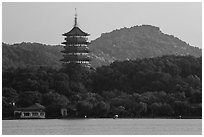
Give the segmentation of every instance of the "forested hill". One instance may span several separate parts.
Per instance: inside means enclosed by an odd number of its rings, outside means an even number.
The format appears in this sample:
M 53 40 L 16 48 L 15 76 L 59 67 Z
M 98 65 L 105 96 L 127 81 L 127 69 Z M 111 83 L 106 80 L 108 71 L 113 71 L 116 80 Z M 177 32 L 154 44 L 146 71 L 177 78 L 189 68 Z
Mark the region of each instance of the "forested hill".
M 202 54 L 201 49 L 197 48 L 191 46 L 185 42 L 172 35 L 165 34 L 161 32 L 160 28 L 154 26 L 148 25 L 144 25 L 140 26 L 136 26 L 129 28 L 124 28 L 107 33 L 102 34 L 101 37 L 95 40 L 91 43 L 90 48 L 93 50 L 95 54 L 104 57 L 104 59 L 113 60 L 126 60 L 140 58 L 146 58 L 159 56 L 166 55 L 191 55 L 197 57 L 201 56 Z
M 92 59 L 91 63 L 93 67 L 97 67 L 103 65 L 107 65 L 111 63 L 116 60 L 132 60 L 138 58 L 146 58 L 159 56 L 166 55 L 191 55 L 197 57 L 202 55 L 201 49 L 191 46 L 185 42 L 173 36 L 162 33 L 158 27 L 147 25 L 143 25 L 141 26 L 136 26 L 129 28 L 124 28 L 107 33 L 103 34 L 89 45 L 90 49 L 92 52 L 90 55 Z M 24 42 L 19 44 L 10 45 L 3 43 L 2 49 L 3 60 L 2 58 L 3 66 L 3 70 L 10 67 L 18 68 L 16 67 L 37 66 L 51 66 L 55 68 L 60 68 L 60 61 L 59 61 L 62 57 L 62 53 L 59 51 L 63 50 L 63 46 L 53 46 L 45 45 L 37 43 L 26 43 Z
M 15 68 L 19 67 L 24 68 L 30 66 L 34 67 L 45 66 L 56 68 L 59 68 L 60 66 L 60 62 L 59 60 L 63 57 L 60 51 L 64 48 L 61 46 L 53 46 L 45 45 L 37 43 L 25 43 L 25 42 L 18 44 L 10 45 L 3 43 L 2 46 L 2 66 L 4 71 L 7 68 L 11 68 L 11 67 Z

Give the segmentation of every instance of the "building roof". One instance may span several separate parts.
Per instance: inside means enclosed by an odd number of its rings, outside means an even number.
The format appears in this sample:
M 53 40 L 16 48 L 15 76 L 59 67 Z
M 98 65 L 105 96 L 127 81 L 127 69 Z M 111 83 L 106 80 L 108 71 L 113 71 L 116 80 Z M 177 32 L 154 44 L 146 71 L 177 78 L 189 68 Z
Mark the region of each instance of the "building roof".
M 29 111 L 40 110 L 44 110 L 45 108 L 45 107 L 38 103 L 35 103 L 35 104 L 28 107 L 22 108 L 16 108 L 16 110 L 23 111 Z
M 89 36 L 90 34 L 83 32 L 79 27 L 75 26 L 72 28 L 73 29 L 68 32 L 61 35 L 65 36 Z

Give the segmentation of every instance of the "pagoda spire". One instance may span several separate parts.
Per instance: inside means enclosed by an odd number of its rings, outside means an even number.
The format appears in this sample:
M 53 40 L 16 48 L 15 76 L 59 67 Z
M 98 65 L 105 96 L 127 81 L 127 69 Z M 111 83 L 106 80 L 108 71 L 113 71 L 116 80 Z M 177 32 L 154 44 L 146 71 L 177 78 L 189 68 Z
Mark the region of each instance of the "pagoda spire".
M 77 11 L 75 7 L 75 22 L 74 27 L 77 27 Z

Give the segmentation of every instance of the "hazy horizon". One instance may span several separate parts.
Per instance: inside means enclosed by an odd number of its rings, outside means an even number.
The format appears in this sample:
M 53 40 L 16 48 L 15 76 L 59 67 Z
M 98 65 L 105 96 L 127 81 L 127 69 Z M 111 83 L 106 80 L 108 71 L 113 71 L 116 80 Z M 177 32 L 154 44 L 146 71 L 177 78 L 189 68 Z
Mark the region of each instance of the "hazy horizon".
M 22 2 L 18 3 L 14 2 L 2 2 L 2 42 L 8 43 L 10 44 L 22 42 L 35 42 L 52 45 L 58 45 L 65 40 L 62 34 L 69 31 L 74 26 L 74 20 L 75 8 L 77 8 L 78 20 L 79 27 L 84 31 L 90 34 L 89 41 L 99 38 L 102 33 L 106 33 L 118 29 L 126 27 L 129 28 L 133 26 L 145 24 L 159 27 L 163 33 L 175 36 L 189 44 L 197 47 L 202 48 L 202 3 L 200 2 L 191 3 L 183 2 L 170 3 L 166 2 L 163 3 L 159 2 L 144 2 L 146 3 L 139 2 L 115 3 L 111 2 L 101 3 L 85 2 L 87 3 L 80 2 L 76 3 L 70 2 Z

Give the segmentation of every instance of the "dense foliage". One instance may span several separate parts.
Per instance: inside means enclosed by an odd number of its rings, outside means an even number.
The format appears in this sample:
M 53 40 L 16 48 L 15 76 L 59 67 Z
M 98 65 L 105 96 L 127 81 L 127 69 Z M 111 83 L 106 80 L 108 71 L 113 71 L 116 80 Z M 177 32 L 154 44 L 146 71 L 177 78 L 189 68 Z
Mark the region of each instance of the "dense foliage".
M 108 66 L 103 66 L 96 69 L 90 69 L 74 64 L 70 64 L 59 70 L 44 67 L 36 68 L 28 68 L 8 69 L 3 72 L 3 77 L 2 79 L 3 87 L 2 91 L 3 117 L 8 117 L 13 115 L 13 108 L 12 103 L 15 102 L 17 107 L 25 107 L 37 102 L 45 106 L 46 108 L 46 117 L 58 117 L 60 114 L 60 108 L 64 107 L 68 108 L 69 117 L 82 117 L 86 115 L 89 117 L 111 117 L 117 113 L 120 117 L 177 117 L 181 115 L 183 117 L 202 117 L 202 57 L 197 58 L 190 56 L 165 56 L 160 57 L 134 60 L 131 61 L 115 62 Z

